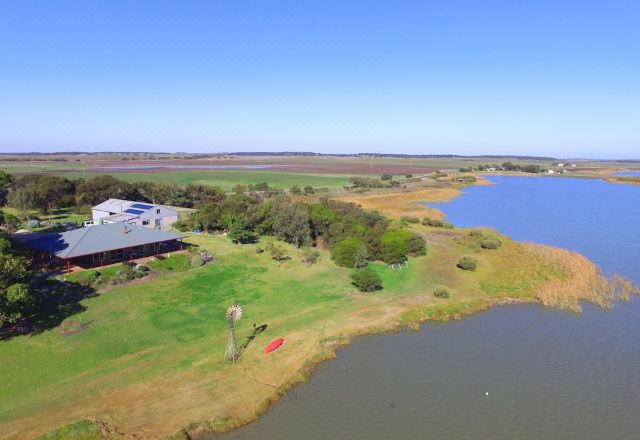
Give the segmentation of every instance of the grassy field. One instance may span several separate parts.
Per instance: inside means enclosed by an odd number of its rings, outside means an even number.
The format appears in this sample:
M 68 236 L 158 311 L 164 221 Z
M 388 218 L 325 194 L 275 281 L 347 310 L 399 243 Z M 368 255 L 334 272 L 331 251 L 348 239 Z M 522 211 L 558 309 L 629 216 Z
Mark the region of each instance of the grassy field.
M 0 438 L 31 438 L 76 420 L 97 419 L 122 431 L 152 438 L 164 438 L 187 426 L 221 430 L 252 420 L 290 385 L 305 378 L 310 365 L 333 355 L 336 346 L 353 335 L 410 325 L 424 319 L 457 316 L 483 308 L 504 296 L 534 301 L 549 281 L 559 286 L 571 278 L 570 267 L 562 263 L 583 257 L 560 250 L 565 259 L 547 260 L 545 252 L 501 237 L 503 245 L 497 250 L 481 250 L 465 231 L 415 226 L 428 240 L 428 256 L 410 259 L 408 268 L 392 271 L 382 264 L 372 264 L 384 279 L 384 290 L 374 294 L 360 294 L 349 284 L 349 270 L 335 266 L 324 250 L 321 261 L 310 268 L 301 262 L 297 250 L 289 247 L 290 260 L 278 266 L 266 253 L 256 254 L 258 244 L 237 246 L 221 236 L 189 236 L 188 241 L 213 251 L 216 263 L 192 270 L 156 275 L 150 279 L 112 288 L 93 298 L 82 301 L 87 310 L 66 320 L 91 324 L 87 330 L 67 337 L 55 328 L 33 336 L 22 336 L 0 342 Z M 268 324 L 268 329 L 251 343 L 237 366 L 222 361 L 228 332 L 223 318 L 226 307 L 234 302 L 243 306 L 245 312 L 237 331 L 240 341 L 251 333 L 253 324 Z M 478 271 L 460 271 L 455 264 L 462 255 L 471 255 L 478 259 Z M 261 350 L 270 340 L 280 336 L 287 338 L 284 347 L 266 357 Z M 436 299 L 432 294 L 434 287 L 445 284 L 451 291 L 450 299 Z M 83 424 L 66 430 L 93 431 Z M 65 434 L 54 438 L 72 438 Z M 573 288 L 584 290 L 585 284 Z
M 117 178 L 131 182 L 142 181 L 154 181 L 175 184 L 179 186 L 184 186 L 188 184 L 202 184 L 218 186 L 225 190 L 230 190 L 239 183 L 245 185 L 266 182 L 272 187 L 286 189 L 296 185 L 303 187 L 309 185 L 318 188 L 328 188 L 339 187 L 348 183 L 349 176 L 270 171 L 236 170 L 214 170 L 212 171 L 165 171 L 161 173 L 111 173 Z M 70 173 L 64 175 L 70 179 L 82 177 L 86 178 L 105 173 Z

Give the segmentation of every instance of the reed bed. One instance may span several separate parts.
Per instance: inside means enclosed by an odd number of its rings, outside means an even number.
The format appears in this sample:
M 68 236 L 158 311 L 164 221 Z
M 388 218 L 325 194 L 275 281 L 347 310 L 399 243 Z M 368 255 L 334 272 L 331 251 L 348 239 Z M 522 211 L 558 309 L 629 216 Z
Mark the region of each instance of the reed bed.
M 550 265 L 549 272 L 556 276 L 549 276 L 547 281 L 534 292 L 534 296 L 540 300 L 543 304 L 577 312 L 582 312 L 581 301 L 589 301 L 601 307 L 611 307 L 614 301 L 629 300 L 631 295 L 640 293 L 638 289 L 634 287 L 630 281 L 619 275 L 604 276 L 598 266 L 579 253 L 553 247 L 535 244 L 527 243 L 526 248 L 531 255 L 545 261 Z

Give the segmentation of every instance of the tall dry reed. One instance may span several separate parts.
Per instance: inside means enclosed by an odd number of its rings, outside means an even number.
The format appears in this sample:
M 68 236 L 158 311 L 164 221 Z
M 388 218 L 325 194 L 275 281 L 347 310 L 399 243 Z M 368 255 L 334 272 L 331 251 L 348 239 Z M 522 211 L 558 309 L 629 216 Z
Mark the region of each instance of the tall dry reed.
M 611 307 L 613 302 L 619 300 L 628 300 L 632 294 L 640 293 L 629 280 L 617 274 L 609 277 L 604 276 L 598 266 L 579 253 L 553 247 L 536 244 L 528 243 L 524 246 L 531 255 L 549 263 L 549 275 L 547 280 L 534 294 L 543 304 L 578 312 L 582 310 L 580 301 L 589 301 L 601 307 Z

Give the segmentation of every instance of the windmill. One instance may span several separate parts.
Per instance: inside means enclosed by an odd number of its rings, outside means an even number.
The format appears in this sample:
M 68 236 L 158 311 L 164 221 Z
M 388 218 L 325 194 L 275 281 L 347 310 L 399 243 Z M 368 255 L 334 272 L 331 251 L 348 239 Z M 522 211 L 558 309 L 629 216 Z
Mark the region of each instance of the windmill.
M 235 325 L 242 315 L 242 310 L 241 306 L 237 305 L 232 305 L 227 308 L 225 318 L 229 325 L 229 338 L 227 348 L 225 354 L 225 359 L 229 359 L 234 363 L 239 358 L 239 354 L 236 343 L 235 336 Z

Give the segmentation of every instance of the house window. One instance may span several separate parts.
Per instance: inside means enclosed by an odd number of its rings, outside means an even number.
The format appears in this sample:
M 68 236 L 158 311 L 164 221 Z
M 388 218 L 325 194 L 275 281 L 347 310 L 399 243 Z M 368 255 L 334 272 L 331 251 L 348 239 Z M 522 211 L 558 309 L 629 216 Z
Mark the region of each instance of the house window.
M 161 211 L 159 207 L 157 210 L 156 208 L 156 213 L 159 214 L 160 214 L 160 210 Z
M 161 219 L 155 219 L 155 226 L 157 227 L 161 226 Z
M 149 220 L 143 220 L 142 225 L 145 226 L 149 225 Z
M 114 250 L 110 252 L 110 257 L 112 261 L 124 259 L 124 250 L 122 249 L 117 249 L 119 250 Z
M 97 263 L 100 262 L 100 255 L 99 253 L 97 254 L 93 254 L 92 257 L 93 263 Z

